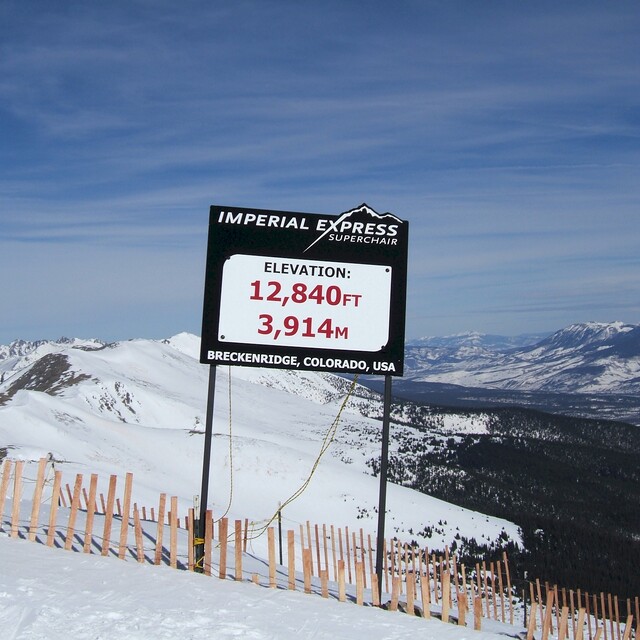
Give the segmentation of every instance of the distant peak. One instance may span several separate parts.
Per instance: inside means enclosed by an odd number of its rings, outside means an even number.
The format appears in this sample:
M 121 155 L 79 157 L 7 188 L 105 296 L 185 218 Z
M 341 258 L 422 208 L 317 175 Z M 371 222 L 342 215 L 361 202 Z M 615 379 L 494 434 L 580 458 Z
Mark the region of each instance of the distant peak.
M 621 333 L 625 333 L 632 330 L 635 326 L 616 321 L 607 323 L 602 322 L 588 321 L 590 322 L 572 324 L 552 334 L 545 342 L 552 344 L 561 344 L 564 346 L 568 344 L 588 344 L 594 342 L 605 341 Z

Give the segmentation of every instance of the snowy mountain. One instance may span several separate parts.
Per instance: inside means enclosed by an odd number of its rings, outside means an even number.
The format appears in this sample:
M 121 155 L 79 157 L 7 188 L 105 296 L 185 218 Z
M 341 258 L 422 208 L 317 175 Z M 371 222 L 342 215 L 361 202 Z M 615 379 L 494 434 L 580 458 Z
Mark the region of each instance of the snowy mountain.
M 472 388 L 469 409 L 448 409 L 397 400 L 393 403 L 386 534 L 440 550 L 447 544 L 459 554 L 488 554 L 507 538 L 526 548 L 519 558 L 522 570 L 563 585 L 579 585 L 586 590 L 635 595 L 640 552 L 637 527 L 640 490 L 635 462 L 640 451 L 640 430 L 630 425 L 600 419 L 584 420 L 517 408 L 477 409 L 481 390 Z M 109 344 L 88 340 L 24 343 L 4 350 L 0 365 L 0 456 L 35 460 L 49 453 L 69 483 L 75 473 L 100 475 L 98 491 L 106 494 L 109 475 L 134 472 L 133 501 L 149 507 L 157 504 L 159 492 L 178 496 L 181 514 L 193 504 L 193 496 L 200 493 L 205 413 L 209 368 L 198 363 L 199 338 L 181 333 L 164 341 L 138 340 Z M 226 511 L 231 519 L 248 519 L 260 527 L 311 478 L 306 490 L 283 510 L 283 528 L 296 528 L 307 521 L 376 532 L 382 406 L 378 394 L 357 384 L 352 390 L 350 380 L 324 373 L 218 367 L 209 502 L 217 518 Z M 557 334 L 536 344 L 547 353 L 565 351 Z M 634 333 L 619 331 L 603 338 L 620 347 Z M 560 565 L 549 565 L 548 544 L 559 550 Z M 580 554 L 594 539 L 598 541 L 586 564 Z M 255 541 L 251 551 L 265 558 L 264 541 Z M 313 474 L 314 465 L 326 441 L 330 443 Z M 596 333 L 588 349 L 603 345 Z M 526 392 L 500 391 L 506 395 L 523 397 Z M 551 393 L 527 392 L 529 396 L 552 397 Z M 338 413 L 340 418 L 335 436 L 330 435 Z M 584 534 L 580 544 L 575 544 L 576 530 Z M 403 381 L 395 379 L 395 399 Z M 622 543 L 627 555 L 617 553 Z M 417 387 L 430 383 L 407 382 Z
M 103 484 L 110 475 L 134 471 L 134 498 L 140 504 L 155 505 L 160 491 L 179 496 L 183 512 L 200 491 L 203 438 L 209 368 L 198 362 L 199 338 L 185 333 L 164 341 L 138 340 L 109 344 L 97 341 L 63 340 L 54 342 L 16 343 L 4 349 L 0 361 L 0 456 L 35 459 L 50 453 L 67 478 L 76 473 L 98 473 Z M 305 482 L 351 385 L 349 381 L 331 374 L 243 368 L 218 367 L 215 401 L 215 418 L 209 497 L 214 513 L 222 513 L 230 502 L 230 517 L 264 521 Z M 379 455 L 382 408 L 378 394 L 357 385 L 341 415 L 338 431 L 306 491 L 283 512 L 284 525 L 312 521 L 340 526 L 358 526 L 375 533 L 377 518 L 378 479 L 371 474 Z M 442 548 L 456 537 L 474 537 L 483 544 L 493 544 L 501 535 L 519 541 L 518 527 L 504 520 L 492 518 L 437 500 L 409 488 L 391 484 L 388 494 L 387 534 L 416 539 L 432 548 Z M 488 417 L 427 413 L 416 427 L 414 411 L 404 405 L 395 407 L 392 431 L 392 454 L 408 443 L 421 443 L 428 425 L 432 446 L 444 441 L 453 433 L 486 433 Z
M 613 394 L 636 395 L 640 392 L 640 326 L 615 322 L 574 324 L 542 339 L 524 345 L 528 338 L 510 339 L 478 334 L 467 334 L 436 339 L 423 339 L 407 344 L 406 378 L 415 382 L 431 382 L 492 389 L 592 394 Z
M 548 333 L 540 334 L 536 333 L 522 334 L 515 336 L 505 336 L 475 332 L 466 332 L 445 336 L 427 336 L 407 341 L 407 347 L 422 347 L 441 348 L 445 350 L 452 350 L 470 348 L 480 348 L 488 352 L 505 350 L 520 347 L 525 347 L 547 338 Z

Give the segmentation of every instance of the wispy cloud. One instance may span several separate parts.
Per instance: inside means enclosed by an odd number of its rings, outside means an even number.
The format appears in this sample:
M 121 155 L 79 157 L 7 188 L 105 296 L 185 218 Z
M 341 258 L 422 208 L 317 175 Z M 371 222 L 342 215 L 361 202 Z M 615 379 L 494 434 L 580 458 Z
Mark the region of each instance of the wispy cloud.
M 366 201 L 379 211 L 391 211 L 411 222 L 409 335 L 490 327 L 507 333 L 554 328 L 584 312 L 584 306 L 625 310 L 625 321 L 640 322 L 640 311 L 629 300 L 640 300 L 640 268 L 635 258 L 640 241 L 639 59 L 637 43 L 640 17 L 636 2 L 488 3 L 427 1 L 385 4 L 264 2 L 253 0 L 223 4 L 192 1 L 179 6 L 167 1 L 66 5 L 8 2 L 0 7 L 0 22 L 6 26 L 0 48 L 0 158 L 0 268 L 15 270 L 15 259 L 31 265 L 13 278 L 23 295 L 39 295 L 38 266 L 62 260 L 68 273 L 75 262 L 96 291 L 106 287 L 98 274 L 126 258 L 131 284 L 123 274 L 118 289 L 132 299 L 153 270 L 134 264 L 137 250 L 154 266 L 181 252 L 185 262 L 201 255 L 210 203 L 338 213 Z M 127 335 L 150 333 L 143 318 L 112 320 Z M 185 289 L 171 279 L 164 292 L 164 312 Z M 59 305 L 80 308 L 73 289 L 57 288 Z M 87 247 L 96 250 L 96 269 L 86 267 Z M 100 304 L 88 284 L 85 304 Z M 529 290 L 531 303 L 510 304 Z M 193 289 L 191 308 L 199 308 L 198 292 Z M 170 331 L 157 312 L 152 322 Z

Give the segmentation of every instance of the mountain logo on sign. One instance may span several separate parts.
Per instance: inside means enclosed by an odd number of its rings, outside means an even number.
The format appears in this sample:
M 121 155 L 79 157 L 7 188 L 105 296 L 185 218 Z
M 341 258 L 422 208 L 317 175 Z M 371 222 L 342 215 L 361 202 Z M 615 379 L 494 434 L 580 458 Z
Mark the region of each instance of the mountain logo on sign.
M 358 207 L 341 214 L 335 221 L 324 219 L 318 222 L 317 230 L 322 231 L 321 235 L 304 250 L 305 253 L 324 238 L 334 242 L 348 242 L 370 244 L 379 244 L 396 245 L 398 230 L 403 221 L 391 213 L 379 214 L 364 203 Z

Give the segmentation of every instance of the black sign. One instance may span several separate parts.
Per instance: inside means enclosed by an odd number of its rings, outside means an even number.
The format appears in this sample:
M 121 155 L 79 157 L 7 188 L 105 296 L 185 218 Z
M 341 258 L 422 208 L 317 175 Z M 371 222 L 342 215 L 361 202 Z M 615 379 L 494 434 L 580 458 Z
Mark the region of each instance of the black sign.
M 218 206 L 211 206 L 205 285 L 201 354 L 201 363 L 354 373 L 403 375 L 408 232 L 408 223 L 389 213 L 379 214 L 364 204 L 339 216 Z

